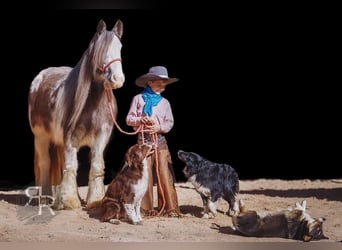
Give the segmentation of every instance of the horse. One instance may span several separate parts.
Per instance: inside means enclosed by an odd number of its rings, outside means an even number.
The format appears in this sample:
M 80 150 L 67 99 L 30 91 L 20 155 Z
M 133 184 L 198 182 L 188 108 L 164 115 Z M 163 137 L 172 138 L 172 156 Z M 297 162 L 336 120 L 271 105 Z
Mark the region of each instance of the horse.
M 30 127 L 34 137 L 34 169 L 35 185 L 42 187 L 42 193 L 51 194 L 54 199 L 53 208 L 58 209 L 73 209 L 80 208 L 82 204 L 78 191 L 77 176 L 78 164 L 78 152 L 83 147 L 89 147 L 89 154 L 90 168 L 88 176 L 88 189 L 86 199 L 86 207 L 92 203 L 102 199 L 105 193 L 104 178 L 105 169 L 104 158 L 104 152 L 111 138 L 117 113 L 117 102 L 112 90 L 123 87 L 125 76 L 122 69 L 121 56 L 123 24 L 119 18 L 112 29 L 108 30 L 105 22 L 101 19 L 98 23 L 95 34 L 78 62 L 73 68 L 68 66 L 50 67 L 41 70 L 31 83 L 28 98 L 28 114 Z

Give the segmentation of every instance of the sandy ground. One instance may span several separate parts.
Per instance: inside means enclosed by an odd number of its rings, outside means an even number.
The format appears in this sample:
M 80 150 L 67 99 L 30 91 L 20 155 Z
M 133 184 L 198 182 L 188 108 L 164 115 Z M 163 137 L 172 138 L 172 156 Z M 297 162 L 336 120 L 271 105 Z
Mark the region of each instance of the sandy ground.
M 229 206 L 222 199 L 219 204 L 219 213 L 215 218 L 207 219 L 201 219 L 202 205 L 199 194 L 195 191 L 190 183 L 176 183 L 180 208 L 184 216 L 180 218 L 169 218 L 163 217 L 145 218 L 143 225 L 132 225 L 126 222 L 116 225 L 108 223 L 101 223 L 94 215 L 82 209 L 56 211 L 54 216 L 47 207 L 42 209 L 42 213 L 38 216 L 38 206 L 24 206 L 28 199 L 22 190 L 12 190 L 0 191 L 0 242 L 87 242 L 91 243 L 96 242 L 297 242 L 293 240 L 278 238 L 262 238 L 246 237 L 236 234 L 232 228 L 231 218 L 222 212 Z M 246 204 L 261 212 L 268 212 L 286 209 L 293 206 L 298 201 L 307 200 L 307 211 L 313 217 L 325 217 L 324 232 L 328 238 L 322 242 L 340 242 L 342 238 L 342 179 L 330 180 L 296 180 L 258 179 L 256 180 L 240 180 L 240 191 L 239 198 L 244 199 Z M 80 197 L 85 198 L 87 187 L 79 187 Z

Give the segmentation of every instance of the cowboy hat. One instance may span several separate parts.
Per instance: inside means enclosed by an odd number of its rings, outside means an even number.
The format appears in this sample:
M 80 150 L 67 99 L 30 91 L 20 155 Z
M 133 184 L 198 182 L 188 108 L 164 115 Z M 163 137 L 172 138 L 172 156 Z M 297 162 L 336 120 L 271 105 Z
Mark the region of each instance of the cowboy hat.
M 154 66 L 149 69 L 149 72 L 137 78 L 135 82 L 137 86 L 144 87 L 146 87 L 148 81 L 153 80 L 164 79 L 166 80 L 166 84 L 169 84 L 175 82 L 179 80 L 178 78 L 169 78 L 167 69 L 163 66 Z

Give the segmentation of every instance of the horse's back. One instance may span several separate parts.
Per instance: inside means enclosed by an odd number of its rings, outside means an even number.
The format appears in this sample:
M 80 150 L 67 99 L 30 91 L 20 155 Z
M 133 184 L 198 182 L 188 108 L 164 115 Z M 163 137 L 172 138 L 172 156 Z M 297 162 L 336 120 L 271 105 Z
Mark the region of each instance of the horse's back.
M 73 68 L 66 66 L 62 66 L 60 67 L 52 67 L 46 68 L 40 71 L 39 73 L 34 79 L 31 84 L 30 91 L 30 96 L 39 91 L 42 91 L 50 89 L 55 87 L 62 83 Z

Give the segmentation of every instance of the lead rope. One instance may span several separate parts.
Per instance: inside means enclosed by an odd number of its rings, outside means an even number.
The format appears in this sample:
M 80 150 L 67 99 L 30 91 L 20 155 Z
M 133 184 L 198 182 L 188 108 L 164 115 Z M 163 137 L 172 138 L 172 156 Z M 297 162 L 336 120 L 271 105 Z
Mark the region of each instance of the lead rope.
M 112 101 L 112 94 L 111 89 L 107 88 L 106 87 L 106 92 L 109 106 L 111 115 L 112 118 L 114 123 L 120 132 L 121 132 L 128 135 L 134 135 L 140 132 L 141 133 L 142 141 L 143 145 L 145 142 L 143 132 L 147 132 L 151 130 L 145 130 L 144 128 L 144 124 L 140 124 L 137 130 L 130 132 L 124 131 L 118 124 L 115 118 L 113 110 Z M 165 200 L 165 196 L 163 188 L 161 184 L 159 170 L 159 166 L 158 145 L 158 137 L 156 133 L 153 133 L 152 135 L 154 146 L 155 160 L 156 168 L 156 172 L 158 184 L 161 194 L 163 203 L 161 208 L 157 215 L 158 216 L 160 216 L 164 210 L 166 201 Z

